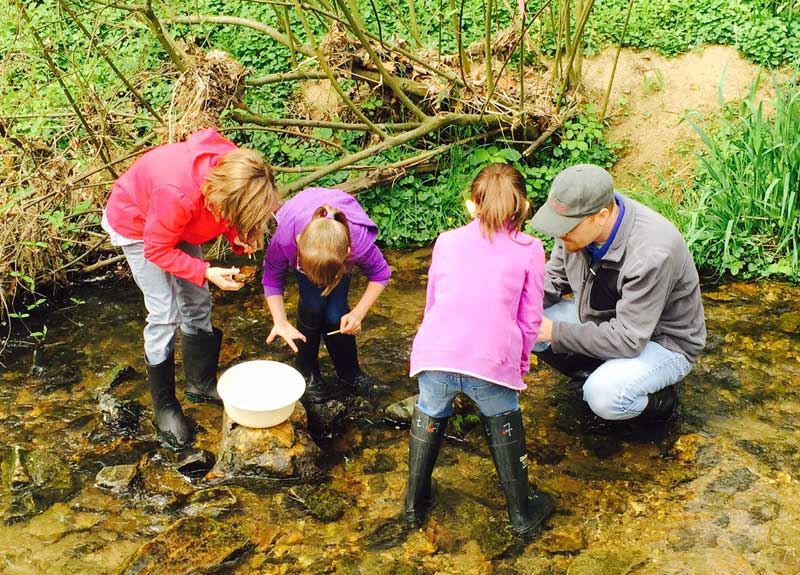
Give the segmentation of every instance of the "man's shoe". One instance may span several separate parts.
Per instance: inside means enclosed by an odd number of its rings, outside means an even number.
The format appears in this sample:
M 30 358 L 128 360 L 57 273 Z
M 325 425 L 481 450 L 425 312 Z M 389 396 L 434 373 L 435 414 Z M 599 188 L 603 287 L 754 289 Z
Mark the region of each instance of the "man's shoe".
M 646 420 L 658 423 L 664 423 L 669 421 L 675 416 L 676 410 L 679 404 L 679 398 L 673 384 L 654 393 L 648 394 L 648 401 L 646 407 L 639 416 L 642 420 Z

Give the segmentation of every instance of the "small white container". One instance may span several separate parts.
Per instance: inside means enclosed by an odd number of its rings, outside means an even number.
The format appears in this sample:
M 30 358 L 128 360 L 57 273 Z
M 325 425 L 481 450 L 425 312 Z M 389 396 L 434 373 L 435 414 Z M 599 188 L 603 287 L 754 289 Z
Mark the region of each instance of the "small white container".
M 303 376 L 293 367 L 279 362 L 266 360 L 256 360 L 240 363 L 226 370 L 218 380 L 217 390 L 223 401 L 225 410 L 229 417 L 239 424 L 250 428 L 264 428 L 278 425 L 290 417 L 296 403 L 305 391 L 305 382 Z

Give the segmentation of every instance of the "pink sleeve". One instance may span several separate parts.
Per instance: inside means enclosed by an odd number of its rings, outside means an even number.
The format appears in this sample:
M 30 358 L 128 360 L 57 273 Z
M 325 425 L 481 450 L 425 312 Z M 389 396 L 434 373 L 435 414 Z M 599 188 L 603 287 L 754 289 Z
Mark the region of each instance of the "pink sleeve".
M 234 245 L 234 240 L 238 238 L 238 235 L 236 229 L 232 227 L 228 227 L 223 234 L 228 241 L 232 251 L 235 254 L 244 254 L 244 248 L 235 244 Z
M 427 315 L 434 303 L 435 299 L 435 271 L 436 257 L 438 242 L 438 238 L 434 245 L 432 255 L 431 264 L 428 271 L 428 276 L 426 296 L 425 314 Z
M 144 254 L 145 258 L 167 272 L 201 286 L 205 283 L 205 272 L 209 264 L 203 260 L 193 257 L 176 247 L 180 242 L 183 231 L 194 216 L 191 205 L 176 188 L 169 186 L 153 190 L 143 232 Z
M 545 261 L 543 248 L 540 241 L 535 240 L 531 253 L 531 257 L 526 274 L 517 315 L 517 323 L 521 331 L 523 340 L 520 371 L 523 376 L 530 370 L 530 354 L 536 341 L 543 314 L 544 278 Z

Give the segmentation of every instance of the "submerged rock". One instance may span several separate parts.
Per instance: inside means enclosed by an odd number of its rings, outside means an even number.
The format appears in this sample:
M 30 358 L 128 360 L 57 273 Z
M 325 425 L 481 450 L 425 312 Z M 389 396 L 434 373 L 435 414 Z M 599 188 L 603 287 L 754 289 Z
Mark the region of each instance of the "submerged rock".
M 202 490 L 195 493 L 190 496 L 187 502 L 187 506 L 181 511 L 188 516 L 196 516 L 200 515 L 208 517 L 218 518 L 225 513 L 237 508 L 238 504 L 238 500 L 229 487 L 222 486 Z
M 290 496 L 308 510 L 311 515 L 322 522 L 328 522 L 337 520 L 343 515 L 345 511 L 353 505 L 353 495 L 334 490 L 327 485 L 299 485 L 289 489 Z
M 210 479 L 238 477 L 277 478 L 290 478 L 299 477 L 305 479 L 316 476 L 319 472 L 318 462 L 320 450 L 306 430 L 307 416 L 301 404 L 297 403 L 294 412 L 286 422 L 274 427 L 259 429 L 245 427 L 237 424 L 225 414 L 223 418 L 223 435 L 216 464 L 206 477 Z
M 67 496 L 73 487 L 73 481 L 69 467 L 59 456 L 48 450 L 34 450 L 30 452 L 19 446 L 13 446 L 9 454 L 2 462 L 4 489 L 0 489 L 0 510 L 4 522 L 11 523 L 24 519 L 47 508 L 50 504 Z
M 109 466 L 105 467 L 98 472 L 95 479 L 95 485 L 100 488 L 115 493 L 126 493 L 138 476 L 138 464 L 131 464 L 125 465 Z
M 13 491 L 18 491 L 27 487 L 31 484 L 31 479 L 25 466 L 23 459 L 25 451 L 22 447 L 14 444 L 11 449 L 4 471 L 4 477 L 7 488 Z
M 780 315 L 776 321 L 776 325 L 780 331 L 790 334 L 796 334 L 800 333 L 800 311 L 791 311 Z
M 385 416 L 392 421 L 400 423 L 410 423 L 414 407 L 419 396 L 417 394 L 390 405 L 385 408 Z
M 191 477 L 198 477 L 203 475 L 213 468 L 216 460 L 214 454 L 209 451 L 201 449 L 192 449 L 182 454 L 176 465 L 178 471 L 184 475 Z
M 142 416 L 144 412 L 143 406 L 134 400 L 121 400 L 110 394 L 103 392 L 98 395 L 98 401 L 100 410 L 103 415 L 103 419 L 106 424 L 114 434 L 129 437 L 134 437 L 140 432 Z
M 139 464 L 139 468 L 143 486 L 146 492 L 150 494 L 167 496 L 174 501 L 187 496 L 194 492 L 195 488 L 187 478 L 173 468 L 172 463 L 158 454 L 144 456 Z
M 625 575 L 631 572 L 639 565 L 643 563 L 646 559 L 636 552 L 597 550 L 587 550 L 579 555 L 570 565 L 567 571 L 567 575 Z
M 242 557 L 250 548 L 249 538 L 237 527 L 202 516 L 181 518 L 152 540 L 141 547 L 126 560 L 117 572 L 117 575 L 154 575 L 158 574 L 183 575 L 192 575 L 218 572 L 222 568 Z

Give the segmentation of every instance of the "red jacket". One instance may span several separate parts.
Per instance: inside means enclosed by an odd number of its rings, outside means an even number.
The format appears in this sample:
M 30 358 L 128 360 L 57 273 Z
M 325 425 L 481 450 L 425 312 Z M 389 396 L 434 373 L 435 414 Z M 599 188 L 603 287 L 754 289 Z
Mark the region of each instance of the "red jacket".
M 243 250 L 232 245 L 237 233 L 227 221 L 217 221 L 205 205 L 200 186 L 210 169 L 222 155 L 238 148 L 211 128 L 195 132 L 184 142 L 161 145 L 145 153 L 114 183 L 106 208 L 106 216 L 111 227 L 120 235 L 130 239 L 143 240 L 145 258 L 169 273 L 203 286 L 208 262 L 192 257 L 176 247 L 181 242 L 199 245 L 224 234 L 237 254 Z

